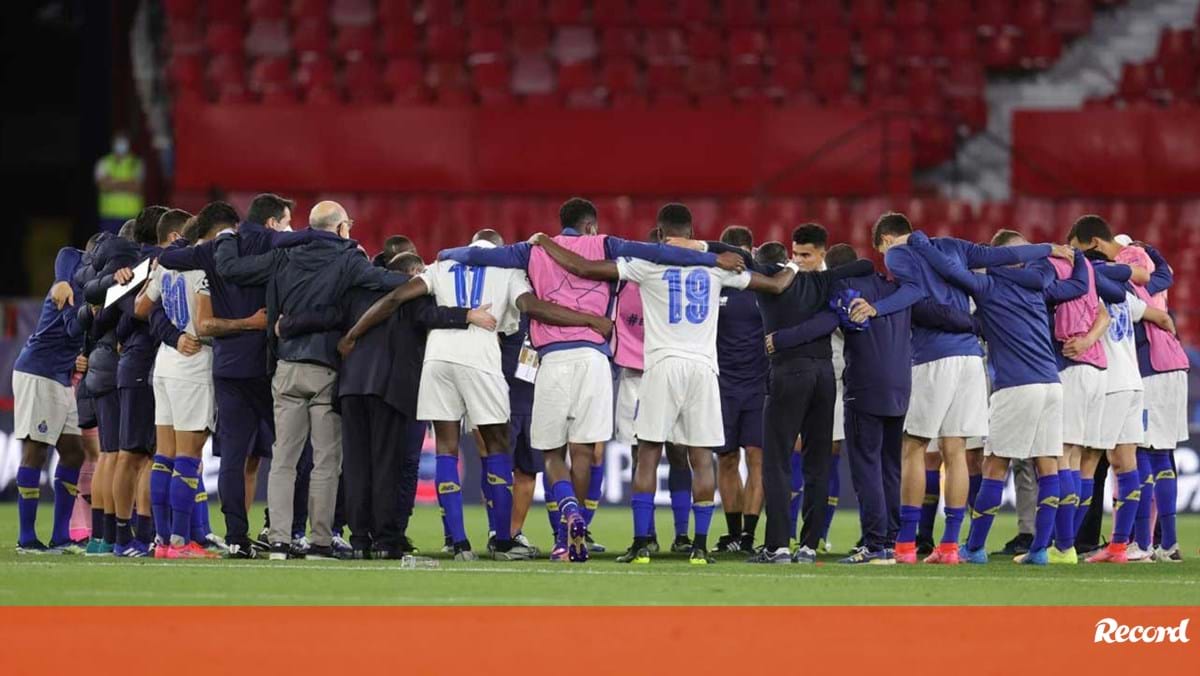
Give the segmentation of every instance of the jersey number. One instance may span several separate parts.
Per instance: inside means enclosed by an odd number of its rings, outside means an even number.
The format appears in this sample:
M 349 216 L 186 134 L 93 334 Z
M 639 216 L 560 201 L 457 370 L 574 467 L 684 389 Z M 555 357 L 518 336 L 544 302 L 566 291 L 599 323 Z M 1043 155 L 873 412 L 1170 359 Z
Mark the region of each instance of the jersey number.
M 668 319 L 670 324 L 680 323 L 685 315 L 688 323 L 699 324 L 705 320 L 709 313 L 710 293 L 710 276 L 706 270 L 695 269 L 688 273 L 687 277 L 683 279 L 681 268 L 671 268 L 664 271 L 662 278 L 668 283 Z
M 479 307 L 482 299 L 486 268 L 478 266 L 469 266 L 456 263 L 449 268 L 454 277 L 456 302 L 458 307 L 475 309 Z
M 161 278 L 161 304 L 165 314 L 171 323 L 180 331 L 185 331 L 190 321 L 187 284 L 185 277 L 181 274 L 164 273 Z

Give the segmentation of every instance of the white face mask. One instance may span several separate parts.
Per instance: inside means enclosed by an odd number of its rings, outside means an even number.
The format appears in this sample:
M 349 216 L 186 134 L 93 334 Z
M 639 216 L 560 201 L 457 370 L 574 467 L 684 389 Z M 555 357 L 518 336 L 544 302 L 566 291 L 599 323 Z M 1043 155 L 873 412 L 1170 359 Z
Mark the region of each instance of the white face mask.
M 113 151 L 117 154 L 125 154 L 129 152 L 129 142 L 127 138 L 121 137 L 117 137 L 113 143 Z

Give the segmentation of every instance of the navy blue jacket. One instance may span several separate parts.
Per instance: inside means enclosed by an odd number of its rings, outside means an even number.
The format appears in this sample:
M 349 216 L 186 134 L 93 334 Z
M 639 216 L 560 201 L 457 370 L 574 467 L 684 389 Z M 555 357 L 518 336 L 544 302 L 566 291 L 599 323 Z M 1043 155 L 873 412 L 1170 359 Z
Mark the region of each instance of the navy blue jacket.
M 84 344 L 83 330 L 78 323 L 76 309 L 68 305 L 58 309 L 48 293 L 43 303 L 37 326 L 24 345 L 13 366 L 15 371 L 52 379 L 63 385 L 70 385 L 76 357 L 80 354 Z M 64 281 L 72 284 L 77 303 L 82 291 L 75 283 L 75 273 L 81 262 L 83 251 L 68 247 L 60 250 L 54 263 L 55 283 Z
M 509 394 L 511 415 L 515 416 L 519 415 L 526 416 L 531 416 L 534 384 L 515 377 L 519 356 L 529 330 L 529 316 L 522 314 L 520 323 L 519 330 L 511 334 L 501 334 L 500 343 L 502 370 L 509 388 Z

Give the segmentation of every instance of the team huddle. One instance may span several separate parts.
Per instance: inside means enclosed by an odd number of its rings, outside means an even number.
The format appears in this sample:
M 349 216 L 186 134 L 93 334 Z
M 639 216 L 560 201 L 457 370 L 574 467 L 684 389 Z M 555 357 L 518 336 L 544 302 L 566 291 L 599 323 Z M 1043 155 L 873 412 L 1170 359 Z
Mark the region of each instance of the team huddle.
M 744 553 L 750 563 L 813 563 L 829 543 L 829 529 L 841 491 L 837 457 L 847 455 L 862 535 L 843 564 L 987 563 L 987 540 L 1014 462 L 1036 472 L 1036 509 L 1031 544 L 1016 560 L 1031 565 L 1178 560 L 1174 448 L 1187 437 L 1187 362 L 1167 306 L 1172 269 L 1151 245 L 1127 242 L 1096 215 L 1078 218 L 1061 245 L 1030 244 L 1017 231 L 1001 230 L 988 245 L 926 236 L 899 213 L 884 213 L 873 226 L 873 246 L 885 256 L 885 272 L 810 222 L 794 229 L 791 245 L 755 242 L 749 229 L 730 225 L 716 242 L 696 241 L 686 205 L 665 204 L 644 243 L 601 234 L 597 209 L 579 197 L 561 205 L 559 234 L 509 244 L 488 228 L 427 266 L 407 237 L 392 236 L 373 260 L 351 239 L 353 220 L 337 202 L 320 202 L 310 213 L 308 230 L 290 231 L 292 202 L 267 193 L 254 198 L 244 220 L 225 202 L 212 202 L 196 213 L 148 206 L 118 234 L 96 234 L 84 250 L 62 249 L 37 327 L 14 366 L 15 436 L 21 440 L 18 552 L 167 558 L 399 559 L 418 551 L 407 535 L 428 424 L 436 439 L 435 478 L 447 553 L 462 562 L 477 559 L 465 526 L 459 442 L 470 433 L 481 460 L 480 487 L 488 518 L 487 556 L 505 561 L 543 558 L 524 530 L 540 473 L 553 541 L 549 559 L 582 563 L 601 550 L 589 528 L 602 494 L 605 444 L 614 439 L 633 447 L 632 542 L 616 562 L 645 565 L 659 552 L 654 503 L 664 453 L 675 532 L 669 548 L 695 565 L 712 564 L 715 554 Z M 1099 506 L 1110 466 L 1117 480 L 1110 542 L 1094 549 L 1076 541 L 1093 501 Z M 218 538 L 209 525 L 200 454 L 210 438 L 220 463 L 218 490 L 227 532 Z M 56 447 L 53 529 L 48 545 L 35 532 L 42 469 L 51 446 Z M 252 535 L 248 516 L 261 458 L 269 458 L 267 528 Z M 90 538 L 74 541 L 69 524 L 77 496 L 91 504 Z M 718 492 L 728 533 L 708 542 Z M 932 541 L 938 504 L 944 504 L 943 534 Z M 757 547 L 757 525 L 765 507 L 765 534 Z

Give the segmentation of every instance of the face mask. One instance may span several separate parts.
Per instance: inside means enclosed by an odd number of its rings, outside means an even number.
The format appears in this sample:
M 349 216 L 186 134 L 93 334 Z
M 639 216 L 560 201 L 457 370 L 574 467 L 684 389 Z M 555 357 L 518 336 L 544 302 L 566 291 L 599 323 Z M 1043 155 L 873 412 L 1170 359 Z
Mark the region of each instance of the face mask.
M 125 154 L 129 152 L 129 142 L 127 138 L 119 137 L 113 141 L 113 149 L 116 154 Z

